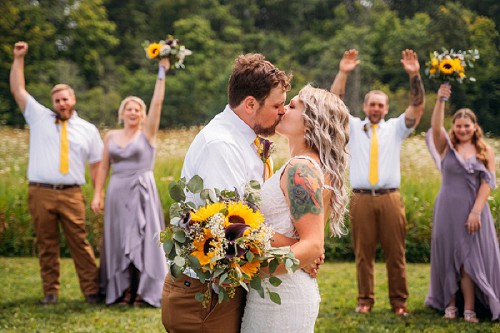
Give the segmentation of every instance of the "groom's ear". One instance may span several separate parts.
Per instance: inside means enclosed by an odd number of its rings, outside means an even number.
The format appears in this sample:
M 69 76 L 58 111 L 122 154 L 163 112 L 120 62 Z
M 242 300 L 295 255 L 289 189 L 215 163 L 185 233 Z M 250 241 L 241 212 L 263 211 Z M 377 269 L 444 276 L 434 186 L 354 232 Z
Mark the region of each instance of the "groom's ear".
M 249 115 L 253 115 L 256 111 L 258 109 L 259 105 L 258 101 L 252 96 L 247 96 L 243 101 L 244 109 L 246 114 Z

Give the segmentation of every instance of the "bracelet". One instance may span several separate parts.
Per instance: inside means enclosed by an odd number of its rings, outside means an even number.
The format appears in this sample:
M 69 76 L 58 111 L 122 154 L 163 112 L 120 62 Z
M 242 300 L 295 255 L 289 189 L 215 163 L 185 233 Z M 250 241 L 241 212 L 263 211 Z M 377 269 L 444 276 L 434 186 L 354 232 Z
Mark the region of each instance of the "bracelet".
M 158 73 L 158 80 L 162 80 L 166 77 L 165 76 L 166 71 L 164 66 L 159 66 Z
M 479 211 L 471 210 L 471 214 L 477 215 L 481 215 L 481 212 Z

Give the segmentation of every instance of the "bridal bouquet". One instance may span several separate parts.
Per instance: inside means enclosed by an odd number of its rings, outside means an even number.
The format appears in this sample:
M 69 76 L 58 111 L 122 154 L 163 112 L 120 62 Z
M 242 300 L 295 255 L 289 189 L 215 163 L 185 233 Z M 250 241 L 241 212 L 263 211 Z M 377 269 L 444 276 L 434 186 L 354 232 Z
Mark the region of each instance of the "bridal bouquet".
M 255 180 L 246 185 L 245 196 L 241 199 L 237 191 L 203 189 L 203 181 L 200 176 L 195 176 L 187 182 L 184 178 L 169 184 L 170 195 L 175 201 L 170 208 L 170 226 L 163 230 L 160 237 L 167 257 L 170 261 L 170 271 L 172 276 L 177 277 L 187 269 L 192 269 L 198 276 L 202 283 L 212 283 L 218 288 L 218 303 L 233 297 L 237 286 L 241 286 L 248 291 L 248 284 L 264 298 L 265 290 L 273 302 L 280 304 L 281 300 L 278 293 L 271 291 L 261 277 L 269 277 L 268 282 L 274 286 L 279 286 L 282 280 L 272 275 L 279 264 L 284 264 L 288 272 L 292 273 L 298 266 L 298 261 L 289 247 L 273 248 L 269 245 L 274 231 L 264 223 L 264 217 L 257 209 L 260 198 L 258 191 L 261 185 Z M 192 202 L 186 202 L 186 192 L 197 193 L 206 204 L 198 207 Z M 195 298 L 205 306 L 209 304 L 211 292 L 209 287 L 206 293 L 198 293 Z M 265 276 L 263 272 L 258 270 L 262 267 L 268 267 L 270 273 Z
M 475 78 L 466 76 L 465 69 L 467 67 L 473 68 L 473 64 L 479 57 L 479 53 L 477 49 L 464 51 L 459 51 L 455 52 L 453 49 L 447 50 L 443 48 L 441 53 L 435 51 L 430 54 L 430 59 L 426 64 L 425 74 L 431 79 L 437 79 L 446 82 L 455 81 L 462 83 L 464 79 L 468 79 L 469 81 L 474 82 Z
M 178 39 L 171 35 L 168 35 L 166 39 L 158 42 L 153 42 L 145 41 L 143 44 L 146 54 L 147 58 L 151 59 L 158 58 L 169 58 L 171 64 L 171 68 L 185 68 L 184 64 L 183 64 L 185 57 L 190 55 L 193 53 L 183 45 L 181 45 Z

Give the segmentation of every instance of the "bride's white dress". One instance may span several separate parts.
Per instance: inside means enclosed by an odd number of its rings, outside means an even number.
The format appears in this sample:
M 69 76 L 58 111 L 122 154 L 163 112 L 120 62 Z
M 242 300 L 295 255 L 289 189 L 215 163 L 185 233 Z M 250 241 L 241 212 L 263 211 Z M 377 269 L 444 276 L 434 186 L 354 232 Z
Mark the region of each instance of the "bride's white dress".
M 277 276 L 283 281 L 279 287 L 273 287 L 266 281 L 272 291 L 277 292 L 281 298 L 281 305 L 276 304 L 271 301 L 266 292 L 264 300 L 253 288 L 248 294 L 241 329 L 241 333 L 280 332 L 299 332 L 303 333 L 314 332 L 314 325 L 319 312 L 320 296 L 316 279 L 311 278 L 308 274 L 299 269 L 294 274 L 286 274 Z M 261 193 L 262 202 L 261 211 L 265 215 L 265 220 L 275 231 L 288 237 L 298 239 L 297 233 L 291 219 L 289 207 L 280 186 L 280 179 L 284 169 L 291 159 L 290 159 L 262 186 Z M 320 167 L 315 161 L 306 156 L 297 156 L 292 159 L 301 158 L 310 160 L 322 174 Z

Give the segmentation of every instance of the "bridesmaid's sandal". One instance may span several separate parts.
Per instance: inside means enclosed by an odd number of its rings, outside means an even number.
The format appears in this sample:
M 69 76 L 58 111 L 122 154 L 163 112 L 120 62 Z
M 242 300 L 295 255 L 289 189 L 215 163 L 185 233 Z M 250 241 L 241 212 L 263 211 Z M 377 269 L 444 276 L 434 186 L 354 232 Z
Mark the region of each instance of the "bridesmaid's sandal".
M 115 304 L 122 306 L 126 306 L 130 305 L 131 300 L 132 296 L 130 290 L 130 288 L 127 288 L 124 293 L 120 301 L 119 301 Z
M 150 307 L 150 304 L 143 300 L 140 294 L 137 294 L 135 300 L 132 305 L 136 307 Z
M 474 311 L 470 310 L 465 310 L 464 313 L 464 319 L 466 322 L 473 323 L 478 323 L 479 321 L 476 316 L 476 314 Z
M 443 317 L 443 318 L 453 320 L 457 318 L 458 316 L 458 308 L 455 306 L 449 306 L 445 308 L 445 313 Z

